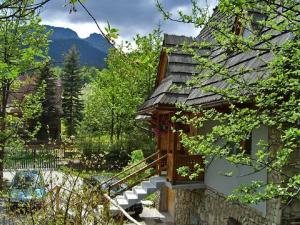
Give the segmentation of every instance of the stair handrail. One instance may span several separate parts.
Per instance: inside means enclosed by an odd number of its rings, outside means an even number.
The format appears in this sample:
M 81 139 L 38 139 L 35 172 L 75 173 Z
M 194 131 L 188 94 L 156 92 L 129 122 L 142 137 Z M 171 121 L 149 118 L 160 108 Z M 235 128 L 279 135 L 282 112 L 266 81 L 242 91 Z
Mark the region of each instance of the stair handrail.
M 125 170 L 124 170 L 117 174 L 111 177 L 105 181 L 100 184 L 99 186 L 101 187 L 105 184 L 111 181 L 116 178 L 117 178 L 122 174 L 129 171 L 130 170 L 138 166 L 144 162 L 145 162 L 150 159 L 157 155 L 158 155 L 159 152 L 156 152 L 146 158 L 136 163 Z
M 157 159 L 151 163 L 147 165 L 135 172 L 129 175 L 115 183 L 111 185 L 109 185 L 108 189 L 108 193 L 110 196 L 110 190 L 114 187 L 119 185 L 123 183 L 129 179 L 142 172 L 156 165 L 163 159 L 167 157 L 167 154 L 166 154 L 161 157 Z
M 131 189 L 135 186 L 141 183 L 141 180 L 138 181 L 132 184 L 127 186 L 127 187 L 123 189 L 113 193 L 114 194 L 112 194 L 109 196 L 113 198 L 118 195 L 119 195 L 124 192 Z M 156 174 L 156 172 L 153 172 L 151 173 L 147 176 L 142 179 L 143 182 L 145 180 L 148 179 Z

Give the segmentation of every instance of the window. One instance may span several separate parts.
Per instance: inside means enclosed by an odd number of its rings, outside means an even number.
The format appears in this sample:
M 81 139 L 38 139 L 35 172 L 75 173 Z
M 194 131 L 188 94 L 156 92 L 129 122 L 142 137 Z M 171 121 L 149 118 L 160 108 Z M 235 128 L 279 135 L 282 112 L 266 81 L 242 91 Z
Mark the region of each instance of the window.
M 240 21 L 239 17 L 236 17 L 236 18 L 234 22 L 233 29 L 234 34 L 239 36 L 243 34 L 243 31 L 244 29 Z
M 235 19 L 233 27 L 233 31 L 235 35 L 242 36 L 246 38 L 253 34 L 255 35 L 259 35 L 262 31 L 263 27 L 261 23 L 262 21 L 266 20 L 267 17 L 263 14 L 257 11 L 253 10 L 253 11 L 248 11 L 247 16 L 250 20 L 251 18 L 251 22 L 247 25 L 241 23 L 241 19 L 238 17 Z
M 248 16 L 251 20 L 251 21 L 248 27 L 245 28 L 243 32 L 243 37 L 247 38 L 248 37 L 252 34 L 258 35 L 262 32 L 263 28 L 262 24 L 260 23 L 265 20 L 266 20 L 266 16 L 263 14 L 259 12 L 255 11 L 250 11 L 248 12 Z
M 241 145 L 243 149 L 245 152 L 245 154 L 250 155 L 251 155 L 252 151 L 252 131 L 249 136 L 246 140 L 241 143 Z

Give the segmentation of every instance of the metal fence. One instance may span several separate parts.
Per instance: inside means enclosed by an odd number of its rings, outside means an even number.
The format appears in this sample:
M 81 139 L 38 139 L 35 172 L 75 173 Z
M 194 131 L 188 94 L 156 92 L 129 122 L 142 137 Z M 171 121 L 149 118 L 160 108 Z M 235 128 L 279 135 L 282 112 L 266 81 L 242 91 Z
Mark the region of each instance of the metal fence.
M 35 160 L 29 159 L 23 159 L 21 158 L 17 159 L 13 159 L 6 163 L 5 164 L 5 169 L 28 169 L 32 168 L 47 169 L 54 169 L 58 167 L 60 159 L 56 157 L 47 159 L 40 158 Z
M 5 157 L 4 164 L 4 168 L 7 169 L 35 169 L 33 168 L 42 169 L 54 169 L 58 167 L 63 157 L 63 154 L 61 154 L 60 150 L 54 149 L 52 150 L 47 149 L 43 150 L 36 150 L 20 152 L 16 155 L 9 155 Z

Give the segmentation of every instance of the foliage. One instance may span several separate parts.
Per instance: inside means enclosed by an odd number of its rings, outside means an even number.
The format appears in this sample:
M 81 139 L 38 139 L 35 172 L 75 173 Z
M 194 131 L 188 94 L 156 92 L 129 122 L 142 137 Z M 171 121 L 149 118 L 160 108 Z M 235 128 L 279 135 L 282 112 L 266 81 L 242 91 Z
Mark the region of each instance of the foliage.
M 122 141 L 116 142 L 111 145 L 108 135 L 104 135 L 94 136 L 96 135 L 78 137 L 76 140 L 76 145 L 80 151 L 82 160 L 84 165 L 86 169 L 107 170 L 120 170 L 127 165 L 128 161 L 130 158 L 129 153 L 137 149 L 141 148 L 146 156 L 152 154 L 154 148 L 154 144 L 149 137 L 141 133 L 139 134 L 134 134 L 129 137 L 125 135 Z
M 58 77 L 54 75 L 50 63 L 47 63 L 41 70 L 39 80 L 41 86 L 44 86 L 45 90 L 44 98 L 42 100 L 42 112 L 40 118 L 41 127 L 38 133 L 38 139 L 46 142 L 47 143 L 53 141 L 60 141 L 60 120 L 62 113 L 62 109 L 60 97 L 60 91 L 57 84 L 58 80 Z
M 209 132 L 203 133 L 190 137 L 182 133 L 183 143 L 191 152 L 205 156 L 207 165 L 211 159 L 225 159 L 235 166 L 247 166 L 253 169 L 250 175 L 265 170 L 280 177 L 279 181 L 272 180 L 267 184 L 255 180 L 251 185 L 243 184 L 230 198 L 249 203 L 255 203 L 261 200 L 279 198 L 290 203 L 295 199 L 299 192 L 299 174 L 290 172 L 296 168 L 298 163 L 293 160 L 300 146 L 300 114 L 299 110 L 300 100 L 299 90 L 300 40 L 299 5 L 295 0 L 272 1 L 220 0 L 217 9 L 222 16 L 222 20 L 211 19 L 207 22 L 208 13 L 202 14 L 205 10 L 195 10 L 202 8 L 198 5 L 193 11 L 193 15 L 184 15 L 180 14 L 178 20 L 185 22 L 194 23 L 198 27 L 203 27 L 210 30 L 214 41 L 204 40 L 185 47 L 186 52 L 193 55 L 199 64 L 198 69 L 200 73 L 191 81 L 190 85 L 200 87 L 200 91 L 205 94 L 215 94 L 222 97 L 227 109 L 225 113 L 216 108 L 190 107 L 184 106 L 183 111 L 177 114 L 178 120 L 191 125 L 200 131 L 209 121 L 214 121 Z M 252 131 L 262 126 L 266 126 L 270 131 L 276 131 L 279 144 L 274 146 L 261 140 L 257 143 L 258 151 L 252 155 L 247 155 L 241 143 L 248 139 Z M 260 65 L 246 65 L 231 67 L 225 62 L 230 63 L 230 58 L 237 54 L 257 57 Z M 221 80 L 228 85 L 202 85 L 209 80 Z M 282 40 L 278 42 L 278 34 L 287 35 Z M 212 56 L 215 51 L 219 51 L 219 57 Z M 186 111 L 190 111 L 192 116 L 187 116 Z M 172 19 L 169 14 L 164 14 L 167 18 Z
M 82 115 L 83 103 L 81 99 L 81 91 L 83 84 L 80 69 L 79 58 L 79 54 L 74 45 L 65 57 L 63 71 L 62 70 L 63 98 L 62 104 L 63 108 L 63 117 L 65 121 L 67 136 L 76 135 L 76 128 L 82 119 Z
M 85 108 L 84 112 L 85 118 L 82 124 L 83 130 L 89 133 L 100 133 L 102 134 L 109 133 L 111 137 L 111 143 L 115 140 L 120 140 L 123 133 L 128 134 L 135 130 L 135 123 L 134 116 L 137 108 L 149 94 L 153 88 L 160 47 L 161 40 L 159 31 L 155 31 L 154 33 L 144 37 L 137 36 L 135 39 L 136 49 L 129 44 L 125 46 L 129 52 L 125 55 L 116 49 L 111 49 L 107 61 L 107 69 L 100 71 L 95 80 L 89 86 L 88 84 L 85 91 L 86 97 Z
M 141 161 L 145 159 L 144 156 L 143 151 L 141 150 L 136 150 L 131 152 L 130 158 L 129 162 L 127 166 L 123 168 L 124 173 L 122 174 L 122 178 L 126 178 L 125 177 L 134 173 L 146 166 L 147 166 L 147 162 L 144 162 L 140 163 Z M 150 169 L 148 169 L 142 173 L 141 173 L 127 181 L 129 185 L 134 184 L 137 182 L 139 182 L 149 176 L 150 176 L 153 171 L 151 167 Z M 140 164 L 131 169 L 129 168 L 135 165 L 138 164 L 139 162 Z
M 64 224 L 68 225 L 75 224 L 81 225 L 88 224 L 102 225 L 103 224 L 111 225 L 122 224 L 119 219 L 119 215 L 113 215 L 116 217 L 112 217 L 109 212 L 104 200 L 104 194 L 98 186 L 92 186 L 88 183 L 82 181 L 82 174 L 66 168 L 65 168 L 63 173 L 61 172 L 53 172 L 43 173 L 45 181 L 48 187 L 46 196 L 39 200 L 24 203 L 26 207 L 26 213 L 24 207 L 16 208 L 6 213 L 6 216 L 11 219 L 9 221 L 14 224 L 50 224 L 57 225 Z M 41 207 L 37 207 L 36 202 L 41 202 Z M 7 206 L 11 206 L 7 201 Z M 5 192 L 1 195 L 4 196 Z
M 144 123 L 136 123 L 135 118 L 136 110 L 150 93 L 153 87 L 160 48 L 161 41 L 160 32 L 157 30 L 145 37 L 136 36 L 134 45 L 127 43 L 120 49 L 111 49 L 107 61 L 107 68 L 100 71 L 92 69 L 93 77 L 88 79 L 92 81 L 87 84 L 83 91 L 84 95 L 83 98 L 85 102 L 84 117 L 79 132 L 82 137 L 100 137 L 93 140 L 95 141 L 100 140 L 98 152 L 102 154 L 106 154 L 106 165 L 118 169 L 126 165 L 130 152 L 137 149 L 143 149 L 147 155 L 154 150 L 152 138 Z M 90 145 L 83 143 L 85 155 L 89 148 L 95 148 Z M 121 52 L 124 47 L 127 53 Z M 90 149 L 92 153 L 95 150 Z
M 40 19 L 34 9 L 30 8 L 34 5 L 34 1 L 5 1 L 7 4 L 2 5 L 0 12 L 0 52 L 2 53 L 0 57 L 0 79 L 1 85 L 0 90 L 1 94 L 0 115 L 0 179 L 2 182 L 2 176 L 4 152 L 7 145 L 20 137 L 20 132 L 27 137 L 28 141 L 33 137 L 37 130 L 36 128 L 29 128 L 29 121 L 38 117 L 41 110 L 40 98 L 42 97 L 42 92 L 41 88 L 32 93 L 25 95 L 24 91 L 24 87 L 30 87 L 34 86 L 34 79 L 30 76 L 35 69 L 40 67 L 46 57 L 45 53 L 47 49 L 47 34 L 42 26 L 39 25 Z M 12 95 L 20 96 L 14 99 Z

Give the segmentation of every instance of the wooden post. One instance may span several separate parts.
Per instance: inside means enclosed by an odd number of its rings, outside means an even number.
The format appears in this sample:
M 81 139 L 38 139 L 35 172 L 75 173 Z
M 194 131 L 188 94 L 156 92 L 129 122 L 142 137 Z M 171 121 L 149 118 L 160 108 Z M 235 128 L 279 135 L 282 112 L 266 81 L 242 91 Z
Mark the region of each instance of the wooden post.
M 60 208 L 60 187 L 56 187 L 55 200 L 56 212 L 58 212 Z
M 175 145 L 176 137 L 176 133 L 173 133 L 171 129 L 172 128 L 170 125 L 170 132 L 172 136 L 173 134 L 173 138 L 172 143 L 170 143 L 172 147 L 172 159 L 173 163 L 172 174 L 172 184 L 175 184 L 175 178 L 176 176 L 175 177 L 176 171 L 175 172 L 176 167 L 176 161 L 175 159 L 176 155 L 175 157 L 176 151 L 176 143 Z M 171 114 L 170 116 L 170 124 L 171 122 Z
M 177 162 L 176 158 L 177 152 L 177 148 L 179 140 L 177 129 L 176 123 L 174 123 L 173 126 L 175 130 L 174 134 L 173 132 L 174 137 L 173 144 L 173 174 L 174 178 L 173 176 L 173 182 L 171 183 L 175 184 L 177 175 L 176 176 L 177 172 L 177 165 L 176 161 Z
M 162 155 L 161 140 L 161 133 L 159 130 L 156 135 L 157 135 L 157 145 L 158 157 L 159 159 Z M 162 168 L 161 163 L 158 163 L 157 166 L 157 171 L 159 176 L 161 176 Z M 157 124 L 158 127 L 160 120 L 160 116 L 158 116 L 157 120 L 158 120 L 156 124 Z

